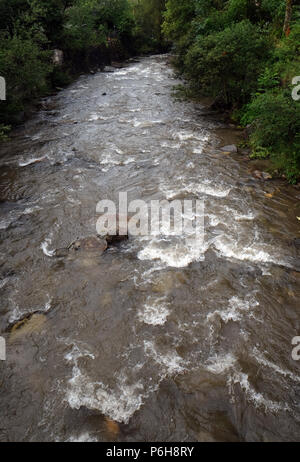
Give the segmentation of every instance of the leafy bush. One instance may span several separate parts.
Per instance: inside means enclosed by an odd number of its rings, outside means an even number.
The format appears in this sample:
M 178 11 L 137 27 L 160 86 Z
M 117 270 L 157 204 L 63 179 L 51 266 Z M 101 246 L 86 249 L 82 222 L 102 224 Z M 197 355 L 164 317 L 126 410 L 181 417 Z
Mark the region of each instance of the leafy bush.
M 0 75 L 5 77 L 7 85 L 7 101 L 0 104 L 0 114 L 3 121 L 9 121 L 12 115 L 24 109 L 24 104 L 47 90 L 48 83 L 47 78 L 52 69 L 49 52 L 43 50 L 30 38 L 14 36 L 11 38 L 1 39 L 0 60 Z
M 290 181 L 294 182 L 299 175 L 300 169 L 300 105 L 295 102 L 291 96 L 292 89 L 289 87 L 284 90 L 270 89 L 263 93 L 258 95 L 246 106 L 242 121 L 245 124 L 252 122 L 254 129 L 250 137 L 250 141 L 255 153 L 259 152 L 263 149 L 268 152 L 275 166 L 281 170 L 286 174 Z
M 256 88 L 258 77 L 270 52 L 270 45 L 267 39 L 257 26 L 251 24 L 248 20 L 244 20 L 229 27 L 218 33 L 198 37 L 193 45 L 188 52 L 185 61 L 185 75 L 192 80 L 194 86 L 209 95 L 216 97 L 222 103 L 228 105 L 233 105 L 242 104 L 248 101 L 251 94 Z
M 163 12 L 165 8 L 165 0 L 131 0 L 133 7 L 133 11 L 136 22 L 136 26 L 134 30 L 134 48 L 137 53 L 146 54 L 157 52 L 161 52 L 167 50 L 168 46 L 162 35 L 162 30 L 161 30 L 163 19 Z

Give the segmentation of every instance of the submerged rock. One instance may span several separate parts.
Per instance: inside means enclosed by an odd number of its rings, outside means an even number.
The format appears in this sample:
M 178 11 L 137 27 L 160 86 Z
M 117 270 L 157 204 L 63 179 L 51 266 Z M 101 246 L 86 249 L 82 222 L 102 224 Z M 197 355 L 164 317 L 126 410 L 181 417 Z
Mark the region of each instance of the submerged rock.
M 40 331 L 43 328 L 46 321 L 47 320 L 46 315 L 38 312 L 27 315 L 22 319 L 16 322 L 9 328 L 10 333 L 9 342 L 13 342 L 23 337 L 23 336 L 32 334 L 32 333 Z
M 67 257 L 69 253 L 69 249 L 67 248 L 63 248 L 61 249 L 57 249 L 54 251 L 54 255 L 55 257 L 60 258 Z
M 113 234 L 113 232 L 106 228 L 104 228 L 102 233 L 98 232 L 98 236 L 91 236 L 83 238 L 78 238 L 67 247 L 65 248 L 56 249 L 54 252 L 54 256 L 57 258 L 67 258 L 72 254 L 81 253 L 84 255 L 88 255 L 88 258 L 96 256 L 97 257 L 102 255 L 107 249 L 111 245 L 113 245 L 122 241 L 128 239 L 128 234 L 124 235 L 120 234 L 120 225 L 118 220 L 117 223 L 117 234 Z

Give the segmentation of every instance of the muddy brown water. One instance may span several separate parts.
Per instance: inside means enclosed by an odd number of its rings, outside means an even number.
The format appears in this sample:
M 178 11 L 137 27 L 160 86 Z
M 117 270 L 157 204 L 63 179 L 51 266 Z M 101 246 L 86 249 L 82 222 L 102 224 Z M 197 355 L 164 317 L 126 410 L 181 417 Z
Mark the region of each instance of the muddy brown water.
M 51 99 L 52 110 L 40 112 L 15 133 L 11 141 L 1 146 L 1 282 L 0 333 L 7 342 L 7 360 L 0 363 L 0 441 L 300 441 L 300 363 L 292 359 L 292 338 L 300 334 L 299 291 L 300 273 L 299 254 L 293 242 L 299 236 L 299 190 L 281 183 L 254 180 L 242 156 L 222 154 L 218 148 L 238 139 L 237 133 L 207 116 L 200 105 L 173 100 L 172 89 L 176 82 L 164 56 L 154 56 L 114 72 L 85 76 Z M 130 199 L 200 198 L 205 200 L 205 242 L 201 248 L 188 245 L 185 240 L 172 237 L 132 238 L 98 257 L 82 254 L 75 258 L 54 258 L 54 249 L 65 247 L 78 238 L 94 234 L 96 203 L 102 199 L 117 200 L 118 192 L 128 191 Z M 28 321 L 10 327 L 32 313 Z

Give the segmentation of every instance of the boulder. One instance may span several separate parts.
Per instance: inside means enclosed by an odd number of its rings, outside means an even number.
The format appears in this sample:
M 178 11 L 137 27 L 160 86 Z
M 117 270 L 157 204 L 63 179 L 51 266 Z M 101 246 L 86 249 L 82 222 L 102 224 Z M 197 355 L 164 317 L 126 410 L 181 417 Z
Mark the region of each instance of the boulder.
M 102 238 L 91 236 L 93 237 L 88 237 L 81 239 L 79 239 L 74 242 L 69 246 L 69 250 L 80 251 L 84 251 L 98 253 L 101 255 L 106 251 L 107 247 L 107 243 L 105 239 L 100 239 Z
M 264 180 L 270 180 L 272 179 L 272 175 L 268 173 L 264 172 L 262 172 L 262 176 Z
M 228 145 L 221 148 L 221 150 L 225 152 L 236 153 L 238 152 L 237 146 L 233 144 L 232 145 Z
M 253 172 L 253 176 L 258 179 L 263 180 L 270 180 L 272 179 L 272 175 L 268 173 L 257 170 L 256 170 Z

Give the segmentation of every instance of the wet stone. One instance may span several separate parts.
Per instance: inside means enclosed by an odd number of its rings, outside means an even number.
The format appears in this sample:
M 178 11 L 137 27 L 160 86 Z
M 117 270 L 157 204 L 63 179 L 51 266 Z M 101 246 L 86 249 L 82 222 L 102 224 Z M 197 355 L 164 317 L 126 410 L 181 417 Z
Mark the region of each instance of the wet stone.
M 78 250 L 98 252 L 102 254 L 106 251 L 107 247 L 107 241 L 98 237 L 89 237 L 77 240 L 73 243 L 71 245 L 68 250 L 80 251 Z
M 221 148 L 221 150 L 225 152 L 236 153 L 238 152 L 237 146 L 235 145 L 228 145 Z

